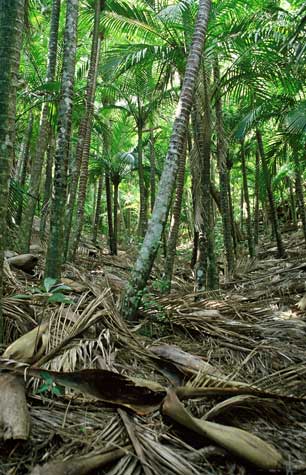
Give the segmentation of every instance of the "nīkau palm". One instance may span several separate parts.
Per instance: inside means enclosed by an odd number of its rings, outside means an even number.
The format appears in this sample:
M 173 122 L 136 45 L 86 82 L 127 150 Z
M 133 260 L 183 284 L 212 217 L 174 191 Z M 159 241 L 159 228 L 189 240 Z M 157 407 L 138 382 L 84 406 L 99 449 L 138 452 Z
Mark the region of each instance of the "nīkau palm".
M 46 259 L 45 276 L 58 279 L 61 275 L 61 268 L 63 261 L 63 253 L 65 210 L 66 202 L 67 174 L 72 112 L 74 89 L 74 79 L 77 41 L 77 28 L 79 0 L 67 0 L 66 22 L 65 26 L 64 41 L 63 67 L 62 72 L 61 95 L 58 113 L 58 134 L 55 155 L 54 195 L 51 206 L 50 229 L 50 234 Z
M 0 61 L 1 65 L 0 70 L 0 204 L 1 202 L 0 211 L 0 343 L 2 343 L 4 336 L 3 332 L 4 330 L 2 310 L 2 288 L 4 251 L 6 246 L 8 187 L 12 164 L 12 159 L 13 153 L 15 132 L 14 134 L 16 93 L 16 77 L 18 72 L 19 58 L 21 47 L 25 5 L 23 0 L 0 0 Z
M 66 231 L 66 241 L 69 246 L 69 258 L 74 259 L 80 239 L 84 220 L 84 211 L 88 177 L 88 165 L 90 152 L 91 136 L 91 132 L 94 110 L 94 102 L 96 90 L 97 77 L 100 57 L 100 51 L 102 36 L 100 32 L 100 15 L 103 4 L 103 0 L 95 0 L 95 11 L 90 63 L 87 82 L 86 99 L 85 113 L 80 125 L 80 132 L 76 159 L 77 165 L 75 173 L 76 179 L 80 171 L 78 196 L 77 199 L 77 214 L 73 231 L 70 239 L 70 228 L 74 206 L 74 201 L 77 183 L 77 179 L 74 182 L 71 192 L 70 203 L 68 217 L 68 225 Z
M 28 202 L 23 214 L 20 229 L 20 247 L 23 252 L 28 252 L 31 238 L 33 221 L 39 197 L 40 186 L 44 157 L 46 151 L 50 128 L 49 117 L 49 104 L 47 100 L 42 106 L 41 112 L 39 133 L 36 144 L 35 153 L 32 162 L 31 167 L 29 188 L 31 192 L 28 196 Z M 57 55 L 58 38 L 59 20 L 60 16 L 61 0 L 53 0 L 52 6 L 51 21 L 49 40 L 48 61 L 45 82 L 48 83 L 53 82 L 55 78 Z
M 192 43 L 187 61 L 186 69 L 179 102 L 177 108 L 172 135 L 170 141 L 169 148 L 159 185 L 159 190 L 156 199 L 151 219 L 141 248 L 123 299 L 121 309 L 123 316 L 130 321 L 136 314 L 141 298 L 141 294 L 145 286 L 151 270 L 159 245 L 169 208 L 179 161 L 180 157 L 183 152 L 183 143 L 186 135 L 190 113 L 192 106 L 192 101 L 201 60 L 202 53 L 204 45 L 211 4 L 210 0 L 199 0 L 199 11 Z

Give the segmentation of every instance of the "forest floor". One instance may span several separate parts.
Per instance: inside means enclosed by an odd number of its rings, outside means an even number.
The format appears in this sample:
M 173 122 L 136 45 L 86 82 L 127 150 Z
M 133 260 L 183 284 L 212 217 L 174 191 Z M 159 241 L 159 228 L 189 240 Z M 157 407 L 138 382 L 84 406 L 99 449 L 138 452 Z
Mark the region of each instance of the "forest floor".
M 78 391 L 58 388 L 35 378 L 28 378 L 26 392 L 31 421 L 31 432 L 29 440 L 12 444 L 0 443 L 0 475 L 39 474 L 52 475 L 89 473 L 115 475 L 131 474 L 160 475 L 205 474 L 209 475 L 268 473 L 266 448 L 255 464 L 234 431 L 225 442 L 209 431 L 208 421 L 220 424 L 221 432 L 226 433 L 226 427 L 237 427 L 271 444 L 281 455 L 282 461 L 273 473 L 306 473 L 306 304 L 303 300 L 306 277 L 306 249 L 300 231 L 284 235 L 288 258 L 280 260 L 275 257 L 276 250 L 268 240 L 262 241 L 256 259 L 241 258 L 231 279 L 223 279 L 219 290 L 194 294 L 191 272 L 183 255 L 179 257 L 171 295 L 161 295 L 156 264 L 136 322 L 129 325 L 121 319 L 117 306 L 120 294 L 131 269 L 133 258 L 123 251 L 115 258 L 100 251 L 93 258 L 86 248 L 75 266 L 66 265 L 64 281 L 72 290 L 65 293 L 74 303 L 51 303 L 34 293 L 29 300 L 23 300 L 15 294 L 29 294 L 29 289 L 40 286 L 39 273 L 34 276 L 7 268 L 5 302 L 6 334 L 11 342 L 43 321 L 48 320 L 47 342 L 44 358 L 34 364 L 56 372 L 71 372 L 91 368 L 112 372 L 112 379 L 98 385 L 84 374 Z M 182 387 L 191 391 L 184 399 L 184 407 L 201 426 L 181 423 L 171 415 L 172 402 L 164 403 L 165 389 Z M 13 350 L 9 355 L 12 360 L 23 360 Z M 203 391 L 201 395 L 191 395 L 196 388 Z M 119 378 L 124 374 L 129 383 Z M 99 391 L 98 400 L 92 395 Z M 6 363 L 0 359 L 0 368 Z

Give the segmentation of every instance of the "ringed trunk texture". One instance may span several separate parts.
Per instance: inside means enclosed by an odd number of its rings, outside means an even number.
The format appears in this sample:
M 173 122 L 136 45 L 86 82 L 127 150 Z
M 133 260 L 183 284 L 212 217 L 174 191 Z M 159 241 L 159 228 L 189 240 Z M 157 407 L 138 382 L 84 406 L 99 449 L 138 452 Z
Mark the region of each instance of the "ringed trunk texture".
M 117 250 L 116 241 L 114 237 L 113 215 L 112 208 L 112 197 L 111 182 L 110 177 L 108 171 L 105 176 L 105 190 L 106 194 L 107 210 L 108 226 L 109 242 L 110 254 L 113 255 L 117 255 Z
M 184 145 L 183 152 L 180 158 L 177 175 L 176 184 L 177 182 L 175 199 L 173 205 L 172 215 L 169 233 L 167 243 L 167 248 L 165 266 L 165 274 L 164 278 L 166 286 L 166 290 L 170 291 L 171 287 L 171 283 L 173 272 L 174 263 L 179 230 L 181 212 L 184 187 L 185 169 L 186 163 L 187 141 L 187 136 Z
M 304 197 L 302 179 L 301 181 L 302 172 L 299 160 L 298 153 L 295 147 L 292 147 L 293 157 L 294 168 L 295 184 L 295 189 L 297 198 L 299 214 L 300 214 L 300 218 L 302 222 L 303 233 L 305 242 L 306 244 L 306 217 Z
M 9 180 L 11 173 L 15 133 L 16 76 L 18 72 L 20 52 L 21 48 L 24 13 L 24 0 L 0 0 L 0 109 L 0 212 L 0 343 L 3 343 L 3 333 L 4 329 L 1 303 L 2 299 L 2 288 L 4 251 L 6 247 L 7 223 L 7 207 L 9 188 Z
M 198 93 L 195 102 L 193 118 L 196 145 L 195 164 L 193 168 L 195 172 L 194 180 L 195 184 L 195 223 L 196 227 L 199 232 L 199 250 L 197 258 L 195 277 L 195 283 L 197 290 L 207 290 L 214 289 L 217 284 L 217 276 L 215 255 L 214 250 L 213 217 L 213 213 L 211 191 L 211 126 L 210 99 L 208 83 L 209 77 L 204 66 L 201 75 L 201 82 L 199 82 Z
M 35 151 L 32 161 L 31 167 L 29 188 L 31 192 L 28 196 L 28 200 L 27 205 L 23 213 L 20 230 L 20 248 L 23 253 L 29 252 L 32 230 L 33 221 L 37 204 L 39 200 L 39 195 L 41 178 L 45 153 L 47 148 L 50 127 L 49 116 L 49 103 L 44 101 L 41 111 L 39 133 L 37 140 Z M 46 83 L 54 81 L 56 69 L 59 21 L 60 16 L 61 0 L 53 0 L 52 6 L 51 21 L 49 40 L 48 61 L 45 81 Z
M 61 96 L 58 113 L 58 131 L 55 155 L 54 199 L 52 200 L 50 222 L 50 235 L 46 261 L 45 277 L 51 277 L 59 279 L 61 275 L 61 268 L 63 260 L 64 226 L 66 201 L 67 175 L 69 148 L 71 129 L 72 112 L 74 88 L 74 80 L 77 38 L 77 28 L 79 0 L 67 0 L 66 23 L 64 37 L 64 49 L 61 90 Z
M 29 122 L 27 132 L 24 141 L 22 145 L 22 149 L 16 178 L 17 178 L 22 189 L 22 193 L 20 199 L 16 221 L 18 225 L 20 225 L 23 211 L 24 200 L 23 191 L 26 181 L 30 152 L 30 147 L 33 129 L 33 124 L 34 120 L 32 112 L 30 113 Z
M 93 34 L 91 51 L 90 64 L 87 82 L 85 119 L 86 119 L 85 126 L 84 135 L 81 139 L 82 144 L 81 159 L 81 164 L 78 196 L 77 205 L 77 215 L 69 250 L 69 258 L 73 260 L 75 257 L 80 240 L 83 227 L 88 175 L 88 167 L 90 151 L 91 137 L 91 132 L 94 110 L 94 103 L 100 54 L 101 41 L 102 37 L 100 33 L 100 27 L 99 23 L 102 4 L 102 0 L 96 0 L 95 5 L 95 12 Z M 73 214 L 73 203 L 71 203 L 72 208 L 70 210 Z M 78 156 L 76 159 L 78 164 Z
M 149 143 L 150 149 L 150 199 L 151 213 L 153 210 L 155 201 L 156 189 L 156 180 L 155 176 L 156 174 L 155 169 L 156 169 L 155 148 L 155 143 L 154 132 L 152 128 L 150 131 L 150 139 Z
M 242 167 L 243 187 L 243 194 L 247 212 L 247 222 L 246 220 L 247 228 L 247 235 L 249 254 L 251 258 L 255 255 L 253 236 L 252 229 L 251 209 L 250 205 L 248 185 L 247 178 L 247 174 L 246 159 L 245 154 L 244 141 L 241 141 L 241 163 Z
M 227 150 L 228 146 L 226 142 L 223 120 L 222 102 L 219 91 L 217 89 L 216 105 L 215 103 L 216 113 L 217 146 L 217 158 L 219 171 L 220 193 L 221 217 L 222 217 L 224 245 L 227 262 L 228 272 L 232 273 L 234 266 L 234 259 L 233 244 L 231 232 L 231 223 L 228 193 L 228 179 L 227 156 Z M 220 71 L 218 61 L 216 59 L 214 67 L 214 77 L 217 88 L 220 82 Z
M 98 185 L 97 196 L 95 213 L 93 231 L 93 237 L 92 239 L 95 244 L 97 241 L 97 237 L 99 229 L 100 231 L 101 217 L 101 202 L 102 198 L 103 182 L 103 174 L 101 174 L 98 181 Z
M 263 171 L 267 192 L 269 202 L 270 210 L 270 215 L 272 223 L 273 232 L 275 237 L 276 242 L 278 251 L 278 258 L 284 258 L 286 254 L 285 250 L 281 236 L 276 209 L 272 188 L 271 179 L 265 154 L 263 144 L 261 132 L 258 128 L 256 131 L 256 135 L 258 146 L 258 148 L 262 163 Z
M 289 180 L 289 185 L 290 203 L 290 215 L 292 222 L 293 226 L 295 227 L 297 226 L 297 222 L 296 203 L 296 199 L 295 194 L 293 188 L 292 181 L 289 177 L 288 182 Z
M 50 142 L 47 149 L 47 158 L 46 169 L 45 174 L 46 174 L 44 186 L 44 192 L 42 208 L 41 214 L 40 225 L 40 237 L 41 241 L 45 241 L 46 232 L 46 228 L 49 211 L 52 192 L 52 173 L 54 153 L 55 146 L 53 134 L 54 133 L 50 132 Z
M 139 188 L 140 201 L 139 220 L 139 227 L 138 232 L 140 237 L 144 237 L 145 233 L 146 233 L 148 221 L 147 216 L 147 193 L 145 179 L 144 175 L 143 160 L 143 122 L 140 116 L 137 121 L 138 145 L 137 147 L 138 151 L 138 166 Z M 141 110 L 140 100 L 138 97 L 139 110 Z
M 259 183 L 260 163 L 260 159 L 258 150 L 256 150 L 256 155 L 255 176 L 255 197 L 254 218 L 254 244 L 256 245 L 258 244 L 259 236 Z
M 114 241 L 116 250 L 117 250 L 118 244 L 118 206 L 119 192 L 119 188 L 120 180 L 118 176 L 114 176 L 112 179 L 114 193 L 113 200 L 114 204 L 113 205 L 113 229 Z
M 173 191 L 179 160 L 183 151 L 183 145 L 187 130 L 189 118 L 192 106 L 192 101 L 201 60 L 205 39 L 206 30 L 209 18 L 211 0 L 199 0 L 199 12 L 196 24 L 192 43 L 187 61 L 185 76 L 177 109 L 168 151 L 159 185 L 159 188 L 150 222 L 145 237 L 132 273 L 131 279 L 127 286 L 121 307 L 122 314 L 127 320 L 132 320 L 136 313 L 141 299 L 141 295 L 149 276 L 157 251 L 159 247 L 169 208 Z

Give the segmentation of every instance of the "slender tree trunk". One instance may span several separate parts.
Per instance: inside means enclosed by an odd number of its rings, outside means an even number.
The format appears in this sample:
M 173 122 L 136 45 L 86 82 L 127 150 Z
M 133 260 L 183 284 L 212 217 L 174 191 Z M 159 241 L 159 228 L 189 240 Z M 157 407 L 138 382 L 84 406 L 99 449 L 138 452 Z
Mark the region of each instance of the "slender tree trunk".
M 23 192 L 26 181 L 27 172 L 29 160 L 30 145 L 32 136 L 33 126 L 33 115 L 31 112 L 29 119 L 29 123 L 24 142 L 22 148 L 18 170 L 17 178 L 21 187 Z M 24 195 L 21 193 L 16 220 L 16 223 L 19 225 L 21 221 L 23 209 L 23 199 Z
M 193 246 L 191 260 L 190 265 L 193 270 L 197 261 L 198 249 L 199 233 L 196 227 L 195 223 L 196 219 L 197 203 L 197 199 L 196 197 L 198 185 L 198 177 L 195 171 L 196 163 L 197 145 L 194 136 L 193 145 L 191 142 L 191 134 L 188 134 L 189 136 L 188 142 L 190 162 L 191 182 L 192 201 L 193 219 Z M 194 119 L 193 114 L 191 114 L 193 127 L 195 133 L 194 126 Z
M 91 215 L 91 220 L 92 228 L 94 227 L 95 219 L 95 212 L 97 204 L 97 187 L 98 185 L 97 180 L 95 180 L 92 187 L 93 189 L 93 207 L 92 205 L 93 211 Z
M 256 150 L 256 155 L 255 176 L 255 197 L 254 218 L 254 244 L 256 245 L 258 244 L 259 236 L 259 188 L 260 166 L 260 158 L 258 150 Z
M 195 229 L 194 228 L 193 244 L 192 255 L 190 265 L 193 270 L 195 266 L 197 261 L 198 250 L 199 232 Z
M 242 182 L 240 193 L 240 227 L 243 234 L 244 228 L 244 201 L 245 203 L 244 196 L 244 185 Z
M 118 176 L 113 176 L 112 180 L 114 193 L 113 199 L 114 205 L 113 204 L 113 209 L 114 217 L 113 215 L 114 231 L 113 229 L 114 235 L 114 242 L 116 251 L 117 251 L 118 245 L 118 203 L 119 189 L 119 185 L 120 181 Z
M 64 228 L 66 200 L 68 159 L 71 130 L 72 111 L 74 88 L 74 79 L 77 41 L 77 28 L 79 0 L 67 0 L 66 23 L 64 37 L 64 47 L 62 77 L 61 92 L 61 96 L 58 113 L 58 124 L 57 128 L 58 132 L 55 155 L 55 164 L 54 195 L 51 206 L 50 229 L 50 235 L 46 260 L 45 276 L 59 279 L 61 275 L 61 267 L 63 262 Z
M 232 199 L 231 180 L 231 168 L 229 164 L 229 160 L 227 156 L 228 180 L 227 182 L 228 192 L 229 207 L 230 217 L 231 231 L 233 243 L 233 248 L 235 256 L 236 258 L 237 256 L 237 243 L 238 239 L 236 227 L 236 223 L 235 219 L 233 203 Z
M 116 242 L 114 235 L 112 204 L 111 181 L 111 180 L 108 172 L 106 172 L 105 179 L 106 200 L 107 204 L 107 210 L 108 226 L 109 242 L 110 254 L 113 255 L 117 255 L 117 251 Z
M 29 121 L 26 133 L 23 140 L 21 148 L 20 155 L 16 169 L 15 178 L 21 186 L 24 186 L 26 179 L 29 160 L 29 154 L 31 141 L 32 137 L 34 117 L 32 112 L 30 112 L 29 117 Z
M 46 175 L 44 187 L 44 192 L 40 223 L 40 237 L 41 241 L 45 240 L 46 231 L 46 227 L 50 206 L 52 191 L 52 179 L 53 159 L 55 146 L 54 141 L 53 133 L 51 131 L 50 136 L 50 142 L 47 151 Z
M 190 113 L 192 106 L 193 94 L 195 87 L 199 69 L 205 38 L 211 4 L 210 0 L 199 0 L 199 12 L 192 43 L 187 61 L 185 76 L 177 109 L 171 138 L 168 151 L 159 185 L 159 190 L 156 199 L 151 219 L 141 248 L 123 299 L 121 310 L 124 317 L 130 320 L 135 316 L 141 299 L 141 294 L 149 276 L 160 242 L 167 216 L 174 187 L 177 170 L 180 157 L 183 152 L 183 144 L 187 130 Z
M 300 164 L 298 154 L 296 147 L 293 146 L 292 149 L 294 167 L 295 185 L 295 189 L 297 198 L 299 214 L 302 222 L 302 226 L 305 243 L 306 243 L 306 217 L 304 197 L 303 191 L 303 187 L 301 178 L 302 174 L 302 170 Z
M 14 128 L 16 111 L 15 109 L 16 99 L 16 77 L 18 72 L 19 58 L 21 47 L 24 16 L 24 0 L 0 0 L 0 110 L 0 218 L 0 343 L 2 343 L 4 338 L 4 326 L 2 310 L 3 278 L 3 272 L 2 272 L 4 256 L 4 251 L 6 247 L 7 225 L 7 207 L 9 187 L 9 180 L 11 172 L 15 132 Z
M 242 170 L 243 186 L 243 190 L 244 200 L 246 205 L 247 215 L 247 222 L 246 220 L 247 228 L 247 235 L 249 254 L 251 258 L 255 255 L 252 227 L 251 208 L 250 204 L 248 187 L 247 174 L 246 162 L 244 145 L 244 141 L 241 141 L 241 160 Z
M 221 213 L 223 228 L 223 232 L 224 244 L 227 262 L 228 272 L 232 273 L 234 266 L 234 257 L 232 237 L 231 231 L 230 214 L 228 194 L 228 183 L 227 154 L 227 145 L 225 139 L 225 135 L 223 122 L 222 101 L 219 93 L 217 91 L 216 104 L 216 120 L 217 142 L 217 158 L 219 170 L 220 193 L 221 209 Z M 214 66 L 214 76 L 217 89 L 220 82 L 220 73 L 218 61 L 217 59 Z
M 195 172 L 199 174 L 199 191 L 197 192 L 199 209 L 196 213 L 197 220 L 195 221 L 199 232 L 199 247 L 198 258 L 196 268 L 196 290 L 211 289 L 217 288 L 217 273 L 215 256 L 214 251 L 214 242 L 212 205 L 211 188 L 211 126 L 210 101 L 207 71 L 203 67 L 202 80 L 202 90 L 199 96 L 202 100 L 203 119 L 201 121 L 201 110 L 197 96 L 195 100 L 195 139 L 197 143 L 198 153 L 198 166 Z
M 289 183 L 289 187 L 290 205 L 290 212 L 292 223 L 294 227 L 297 227 L 297 219 L 296 206 L 296 202 L 295 195 L 293 189 L 292 182 L 291 178 L 288 179 Z
M 103 182 L 103 174 L 101 174 L 99 178 L 98 185 L 97 195 L 95 213 L 94 223 L 93 230 L 93 243 L 96 243 L 97 241 L 98 230 L 100 230 L 101 218 L 101 202 L 102 198 Z
M 184 145 L 182 154 L 180 158 L 177 175 L 176 182 L 176 193 L 174 202 L 173 207 L 169 233 L 168 235 L 167 248 L 165 264 L 164 280 L 165 282 L 165 291 L 170 291 L 171 287 L 171 282 L 173 273 L 174 261 L 176 253 L 176 249 L 179 229 L 183 195 L 184 187 L 185 170 L 186 160 L 187 145 L 186 140 L 188 139 L 186 138 Z
M 150 147 L 150 198 L 151 212 L 153 211 L 154 203 L 155 203 L 156 187 L 156 181 L 155 177 L 156 173 L 155 171 L 156 167 L 155 154 L 155 145 L 154 132 L 152 128 L 150 131 L 150 143 L 149 141 Z
M 138 144 L 137 148 L 138 152 L 138 166 L 139 188 L 140 201 L 139 220 L 139 236 L 142 237 L 145 235 L 147 227 L 147 194 L 145 180 L 144 176 L 143 159 L 143 122 L 141 118 L 139 112 L 139 117 L 137 122 Z M 139 109 L 141 108 L 140 103 L 139 104 Z M 140 102 L 139 97 L 138 100 Z
M 77 206 L 77 214 L 72 238 L 70 243 L 69 258 L 73 260 L 75 256 L 79 243 L 82 231 L 84 219 L 84 213 L 88 176 L 88 167 L 91 139 L 91 132 L 94 109 L 94 103 L 100 54 L 101 41 L 102 37 L 100 33 L 100 16 L 102 4 L 102 0 L 96 0 L 95 5 L 95 14 L 91 52 L 89 72 L 88 73 L 86 97 L 86 110 L 85 114 L 86 118 L 85 132 L 83 138 L 83 143 L 81 159 L 81 165 Z M 72 204 L 71 212 L 73 212 L 73 202 Z M 67 232 L 67 241 L 68 239 L 68 230 Z
M 47 142 L 49 135 L 50 124 L 49 121 L 49 102 L 44 102 L 42 106 L 41 112 L 39 132 L 34 155 L 32 161 L 31 167 L 29 189 L 32 191 L 28 198 L 27 206 L 22 217 L 20 232 L 20 244 L 22 252 L 28 252 L 31 238 L 33 221 L 39 197 L 41 177 L 43 167 L 44 157 L 47 146 Z M 45 81 L 46 83 L 54 81 L 56 69 L 57 50 L 58 42 L 58 34 L 61 0 L 53 0 L 52 7 L 50 32 L 49 37 L 48 63 Z
M 261 158 L 263 172 L 266 186 L 269 203 L 270 209 L 271 222 L 273 230 L 277 245 L 278 253 L 279 258 L 285 258 L 285 251 L 281 236 L 275 204 L 272 188 L 270 173 L 268 167 L 265 155 L 261 133 L 259 129 L 256 130 L 256 135 L 258 146 L 259 153 Z

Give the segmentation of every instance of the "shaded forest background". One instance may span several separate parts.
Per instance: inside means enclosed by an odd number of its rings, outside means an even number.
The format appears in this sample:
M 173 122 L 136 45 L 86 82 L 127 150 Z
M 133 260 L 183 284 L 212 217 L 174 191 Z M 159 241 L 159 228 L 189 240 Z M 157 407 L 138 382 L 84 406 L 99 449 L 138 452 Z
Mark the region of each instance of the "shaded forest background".
M 306 108 L 305 91 L 305 3 L 298 0 L 197 1 L 137 0 L 130 2 L 119 0 L 0 0 L 0 267 L 0 342 L 4 351 L 0 365 L 20 375 L 25 364 L 30 376 L 44 379 L 43 393 L 65 397 L 57 387 L 66 386 L 120 407 L 119 414 L 145 474 L 149 473 L 143 452 L 160 449 L 146 449 L 140 435 L 137 444 L 122 406 L 143 416 L 163 401 L 163 413 L 189 430 L 208 437 L 229 452 L 264 470 L 283 468 L 283 457 L 251 437 L 245 448 L 236 432 L 228 434 L 236 446 L 242 445 L 241 453 L 213 432 L 213 427 L 191 423 L 177 399 L 203 397 L 205 388 L 221 388 L 239 399 L 227 405 L 244 404 L 244 397 L 280 398 L 293 404 L 304 397 L 303 391 L 287 385 L 287 364 L 300 364 L 305 358 L 294 357 L 291 347 L 278 367 L 273 359 L 274 350 L 279 355 L 283 333 L 279 331 L 267 357 L 263 342 L 270 332 L 259 321 L 261 314 L 273 333 L 272 316 L 281 311 L 290 313 L 304 293 L 303 259 L 306 242 L 305 181 Z M 230 366 L 244 367 L 245 394 L 226 365 L 226 355 L 212 358 L 213 370 L 200 364 L 197 358 L 204 356 L 198 342 L 209 334 L 205 352 L 214 353 L 213 337 L 226 341 Z M 147 385 L 138 393 L 132 382 L 119 379 L 136 375 L 148 380 L 159 357 L 180 367 L 180 376 L 163 367 L 162 374 L 176 389 L 175 396 L 165 390 L 165 380 L 159 381 L 161 387 Z M 115 373 L 94 374 L 121 391 L 117 399 L 95 385 L 92 373 L 72 373 L 87 367 Z M 168 473 L 207 473 L 208 466 L 196 459 Z M 138 364 L 121 360 L 118 368 L 113 360 L 118 332 L 121 351 L 133 351 Z M 283 390 L 260 380 L 282 369 L 285 373 Z M 114 459 L 127 457 L 130 445 L 118 441 Z M 79 348 L 89 348 L 89 367 L 83 350 L 67 357 L 75 337 Z M 93 364 L 95 352 L 108 352 L 108 363 Z M 258 355 L 256 378 L 251 378 L 250 355 Z M 24 405 L 21 418 L 26 418 L 21 439 L 28 440 L 28 421 Z M 171 346 L 147 349 L 156 338 Z M 280 284 L 286 272 L 291 272 L 287 290 Z M 304 300 L 296 311 L 303 323 Z M 297 339 L 296 354 L 302 354 L 302 340 Z M 260 358 L 267 373 L 257 374 Z M 144 368 L 138 369 L 139 358 L 144 358 Z M 271 459 L 271 468 L 259 460 Z M 28 459 L 20 473 L 27 473 Z M 65 353 L 65 364 L 57 359 Z M 256 454 L 248 454 L 253 443 Z M 185 314 L 184 300 L 191 314 Z M 108 323 L 98 320 L 108 315 Z M 212 457 L 225 457 L 216 451 Z M 159 465 L 152 473 L 163 471 Z

